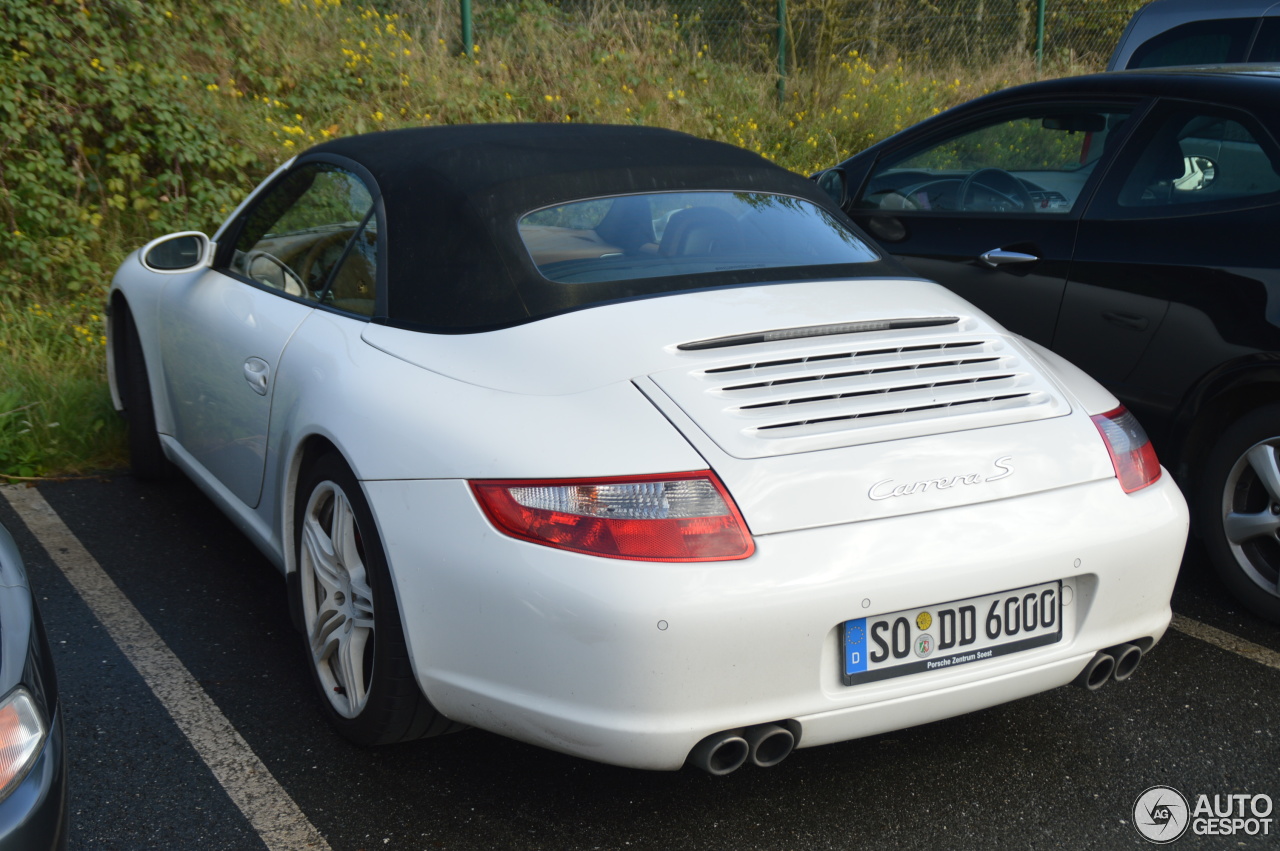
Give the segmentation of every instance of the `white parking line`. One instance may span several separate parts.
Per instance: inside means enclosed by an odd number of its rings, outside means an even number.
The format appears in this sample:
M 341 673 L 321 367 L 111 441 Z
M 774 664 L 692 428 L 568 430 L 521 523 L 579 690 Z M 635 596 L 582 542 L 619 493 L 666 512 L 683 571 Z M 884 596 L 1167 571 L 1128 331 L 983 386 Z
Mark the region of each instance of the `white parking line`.
M 328 851 L 328 844 L 176 656 L 88 552 L 34 487 L 4 485 L 0 490 L 163 705 L 230 797 L 271 851 Z
M 1183 633 L 1272 668 L 1280 670 L 1280 653 L 1241 638 L 1232 634 L 1178 614 L 1174 614 L 1171 627 Z

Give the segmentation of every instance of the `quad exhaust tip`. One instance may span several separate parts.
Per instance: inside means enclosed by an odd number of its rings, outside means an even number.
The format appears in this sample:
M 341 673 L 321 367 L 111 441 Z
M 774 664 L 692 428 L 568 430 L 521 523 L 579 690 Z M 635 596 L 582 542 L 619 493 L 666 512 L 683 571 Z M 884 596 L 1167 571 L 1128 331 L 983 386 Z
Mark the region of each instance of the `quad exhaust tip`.
M 799 723 L 792 721 L 782 721 L 717 732 L 701 740 L 690 752 L 687 763 L 716 776 L 731 774 L 749 761 L 758 767 L 767 768 L 781 763 L 793 750 L 797 742 Z
M 794 719 L 716 732 L 699 741 L 689 753 L 687 763 L 716 776 L 728 775 L 749 762 L 763 768 L 776 766 L 789 756 L 798 742 L 800 725 Z M 1094 692 L 1111 680 L 1122 682 L 1130 678 L 1139 666 L 1143 653 L 1139 640 L 1098 651 L 1072 683 Z
M 1132 676 L 1138 667 L 1144 652 L 1137 643 L 1127 643 L 1099 651 L 1072 682 L 1091 691 L 1096 691 L 1109 681 L 1123 682 Z

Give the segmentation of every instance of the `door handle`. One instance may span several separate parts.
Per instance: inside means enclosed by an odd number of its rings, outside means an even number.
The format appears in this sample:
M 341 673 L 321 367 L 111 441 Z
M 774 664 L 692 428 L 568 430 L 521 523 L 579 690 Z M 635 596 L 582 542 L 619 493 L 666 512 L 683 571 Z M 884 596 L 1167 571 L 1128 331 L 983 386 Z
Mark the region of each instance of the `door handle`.
M 1109 322 L 1120 327 L 1136 331 L 1143 331 L 1149 326 L 1149 320 L 1147 317 L 1130 314 L 1107 311 L 1102 313 L 1103 318 Z
M 267 392 L 270 367 L 264 360 L 251 356 L 244 364 L 244 377 L 254 391 L 259 395 L 265 396 Z
M 979 258 L 983 263 L 992 268 L 996 268 L 1002 265 L 1026 263 L 1039 261 L 1039 256 L 997 248 L 981 254 Z

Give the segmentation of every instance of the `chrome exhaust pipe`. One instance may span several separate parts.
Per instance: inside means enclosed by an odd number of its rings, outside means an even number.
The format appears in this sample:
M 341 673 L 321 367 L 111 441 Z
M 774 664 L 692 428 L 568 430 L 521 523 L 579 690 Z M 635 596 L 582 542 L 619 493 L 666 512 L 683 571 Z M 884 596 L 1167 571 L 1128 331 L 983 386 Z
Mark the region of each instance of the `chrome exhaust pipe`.
M 689 763 L 715 776 L 721 776 L 729 774 L 741 767 L 748 760 L 751 750 L 741 728 L 710 734 L 693 747 L 687 759 Z
M 793 751 L 796 741 L 795 736 L 791 730 L 777 724 L 763 724 L 750 727 L 745 731 L 744 738 L 749 748 L 750 758 L 753 764 L 759 767 L 766 768 L 775 766 L 784 760 Z
M 1143 657 L 1142 649 L 1133 644 L 1123 644 L 1107 650 L 1115 660 L 1114 670 L 1112 675 L 1115 682 L 1122 682 L 1130 677 L 1136 670 Z
M 1074 680 L 1073 684 L 1081 686 L 1091 691 L 1095 691 L 1102 687 L 1111 677 L 1116 668 L 1116 659 L 1108 651 L 1104 650 L 1097 653 Z

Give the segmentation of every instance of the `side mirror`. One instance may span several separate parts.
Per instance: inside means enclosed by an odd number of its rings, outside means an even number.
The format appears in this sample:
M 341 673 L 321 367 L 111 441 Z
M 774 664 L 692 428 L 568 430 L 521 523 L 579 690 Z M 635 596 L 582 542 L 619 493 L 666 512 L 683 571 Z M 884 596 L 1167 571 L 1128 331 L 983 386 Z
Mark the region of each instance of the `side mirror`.
M 161 237 L 145 245 L 140 253 L 142 265 L 151 271 L 163 273 L 171 273 L 187 271 L 205 263 L 210 253 L 212 242 L 204 233 L 191 231 L 173 234 Z
M 843 209 L 848 199 L 848 182 L 845 172 L 839 168 L 832 168 L 818 174 L 815 179 L 819 188 L 823 190 L 837 205 Z

